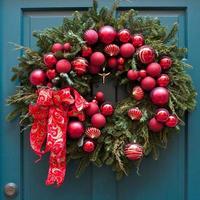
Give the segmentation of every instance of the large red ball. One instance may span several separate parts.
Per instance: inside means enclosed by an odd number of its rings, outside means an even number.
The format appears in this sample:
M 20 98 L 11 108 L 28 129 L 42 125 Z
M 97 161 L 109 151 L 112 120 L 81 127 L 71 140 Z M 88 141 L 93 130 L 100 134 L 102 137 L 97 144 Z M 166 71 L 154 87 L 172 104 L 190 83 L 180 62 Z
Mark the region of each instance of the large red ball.
M 98 74 L 101 70 L 101 66 L 90 65 L 89 64 L 88 69 L 91 74 Z
M 162 87 L 157 87 L 153 89 L 150 94 L 151 101 L 156 105 L 162 106 L 168 103 L 169 99 L 169 92 L 166 88 Z
M 133 81 L 138 79 L 139 77 L 139 72 L 136 70 L 132 70 L 132 69 L 127 72 L 127 77 L 128 79 Z
M 154 118 L 153 118 L 148 122 L 148 126 L 151 131 L 156 132 L 160 132 L 163 128 L 163 124 L 159 122 Z
M 99 91 L 98 91 L 95 96 L 95 98 L 99 103 L 103 103 L 105 101 L 105 97 L 103 92 Z
M 89 116 L 91 116 L 99 112 L 99 108 L 97 104 L 93 102 L 92 103 L 91 101 L 86 109 L 86 114 Z
M 90 60 L 91 65 L 100 66 L 105 62 L 105 57 L 103 53 L 99 52 L 95 52 L 91 55 Z
M 152 77 L 158 77 L 161 73 L 161 67 L 158 63 L 154 62 L 150 64 L 149 64 L 146 69 L 147 74 Z
M 51 53 L 47 54 L 45 54 L 43 58 L 44 64 L 49 68 L 53 67 L 57 62 L 57 60 L 55 56 Z
M 114 110 L 113 106 L 109 103 L 103 103 L 105 104 L 101 105 L 101 109 L 100 107 L 101 113 L 105 116 L 111 116 L 113 114 Z
M 116 69 L 118 64 L 117 59 L 114 57 L 112 57 L 108 59 L 108 67 L 110 67 L 112 69 Z
M 141 86 L 144 90 L 149 91 L 153 89 L 156 85 L 156 83 L 155 79 L 149 76 L 145 77 L 143 80 L 142 78 L 141 85 Z
M 95 147 L 95 145 L 93 141 L 91 140 L 86 140 L 83 145 L 83 150 L 88 153 L 90 153 L 94 151 Z
M 58 73 L 68 73 L 71 69 L 71 64 L 68 60 L 64 59 L 62 59 L 58 61 L 56 65 L 56 69 Z
M 35 70 L 31 72 L 29 79 L 32 85 L 42 85 L 44 83 L 46 76 L 45 77 L 45 72 L 40 69 L 35 69 Z
M 172 59 L 170 57 L 166 56 L 167 57 L 163 57 L 160 61 L 159 64 L 160 64 L 163 70 L 166 70 L 170 68 L 172 64 Z
M 87 30 L 84 34 L 84 40 L 90 45 L 95 44 L 98 40 L 98 34 L 95 30 L 91 29 Z
M 71 121 L 70 123 L 69 121 L 68 128 L 68 133 L 70 137 L 70 138 L 75 139 L 79 138 L 83 135 L 84 131 L 84 128 L 83 123 L 82 123 L 79 121 Z
M 130 40 L 131 36 L 130 31 L 126 29 L 123 29 L 119 31 L 118 36 L 118 37 L 121 42 L 126 43 Z
M 99 113 L 95 114 L 94 114 L 91 119 L 91 122 L 92 126 L 96 127 L 97 128 L 103 128 L 106 124 L 106 118 L 104 117 L 105 116 Z
M 120 48 L 120 53 L 122 57 L 127 58 L 131 57 L 135 52 L 135 47 L 130 43 L 124 43 L 126 44 L 122 44 Z
M 132 37 L 132 43 L 134 46 L 135 47 L 141 47 L 144 43 L 144 39 L 143 35 L 139 34 L 134 34 Z
M 164 108 L 161 108 L 157 110 L 156 111 L 155 117 L 157 121 L 162 122 L 166 122 L 168 120 L 169 116 L 169 111 L 168 110 Z
M 117 34 L 114 28 L 110 26 L 104 26 L 100 28 L 99 33 L 99 37 L 100 41 L 104 43 L 104 44 L 108 44 L 112 43 L 115 39 Z
M 167 126 L 172 128 L 177 126 L 179 121 L 177 117 L 174 115 L 170 115 L 168 119 L 165 124 Z
M 170 79 L 168 75 L 166 74 L 161 74 L 161 75 L 157 80 L 157 85 L 161 87 L 167 87 L 170 82 Z
M 55 53 L 59 51 L 62 51 L 63 49 L 63 45 L 60 43 L 54 43 L 51 49 L 52 52 Z

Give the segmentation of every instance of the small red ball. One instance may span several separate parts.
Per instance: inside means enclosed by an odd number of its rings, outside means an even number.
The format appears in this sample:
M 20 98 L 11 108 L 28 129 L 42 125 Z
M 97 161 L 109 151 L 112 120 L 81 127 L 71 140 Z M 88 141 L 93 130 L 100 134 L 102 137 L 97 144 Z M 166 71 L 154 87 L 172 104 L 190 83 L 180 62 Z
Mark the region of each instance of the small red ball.
M 83 135 L 84 131 L 84 127 L 82 122 L 78 121 L 71 121 L 70 123 L 69 121 L 68 128 L 68 133 L 70 138 L 75 139 L 79 138 Z
M 170 115 L 168 119 L 165 124 L 167 126 L 172 128 L 177 126 L 179 122 L 178 118 L 174 115 Z
M 54 43 L 51 49 L 52 52 L 55 53 L 59 51 L 63 51 L 63 45 L 60 43 Z
M 100 66 L 105 62 L 105 57 L 103 53 L 99 52 L 95 52 L 91 55 L 90 60 L 91 65 Z
M 156 110 L 155 117 L 158 122 L 166 122 L 168 120 L 169 116 L 169 111 L 168 110 L 164 108 L 159 108 L 161 109 Z
M 133 143 L 134 144 L 128 144 L 125 146 L 124 153 L 127 159 L 128 158 L 130 160 L 137 160 L 142 158 L 144 151 L 143 147 L 141 145 Z
M 120 48 L 120 53 L 122 57 L 126 58 L 130 58 L 135 52 L 135 47 L 130 43 L 124 43 L 126 44 L 122 44 Z
M 87 30 L 84 34 L 84 40 L 90 45 L 95 44 L 98 40 L 98 34 L 95 30 L 91 29 Z
M 159 64 L 160 64 L 163 70 L 165 70 L 169 69 L 172 65 L 172 59 L 171 58 L 166 56 L 167 57 L 163 57 L 160 61 Z
M 121 57 L 120 56 L 117 60 L 117 61 L 119 65 L 123 65 L 125 61 L 125 59 Z
M 119 31 L 118 36 L 119 40 L 123 43 L 126 43 L 130 40 L 131 36 L 130 31 L 126 29 L 123 29 Z
M 92 126 L 96 127 L 97 128 L 103 128 L 106 124 L 106 118 L 104 117 L 105 116 L 99 113 L 94 114 L 91 118 L 91 122 Z
M 132 70 L 132 69 L 127 72 L 127 77 L 128 79 L 133 81 L 138 79 L 139 77 L 139 72 L 136 70 Z
M 98 74 L 101 70 L 101 66 L 89 65 L 88 69 L 91 74 Z
M 114 57 L 112 57 L 108 59 L 108 67 L 110 67 L 112 69 L 116 69 L 118 64 L 117 59 Z
M 161 73 L 161 67 L 158 63 L 154 62 L 154 63 L 149 64 L 146 69 L 147 74 L 152 77 L 158 77 Z
M 105 116 L 111 116 L 113 114 L 114 110 L 113 106 L 109 103 L 104 103 L 101 107 L 100 109 L 102 114 Z
M 151 101 L 156 105 L 162 106 L 168 103 L 169 99 L 169 92 L 166 88 L 162 87 L 157 87 L 153 89 L 150 94 Z
M 139 71 L 139 75 L 141 78 L 145 78 L 147 75 L 146 70 L 141 70 Z
M 163 124 L 159 122 L 154 118 L 153 118 L 148 122 L 148 126 L 151 131 L 156 132 L 160 132 L 163 128 Z
M 136 53 L 137 53 L 137 56 L 141 63 L 148 64 L 154 61 L 156 56 L 155 52 L 153 48 L 147 45 L 143 45 L 145 46 L 142 46 L 138 49 Z
M 64 59 L 62 59 L 58 61 L 56 65 L 56 69 L 58 73 L 68 73 L 71 69 L 71 64 L 68 60 Z
M 168 75 L 166 74 L 161 74 L 161 75 L 157 80 L 157 85 L 161 87 L 167 87 L 170 82 L 170 79 Z
M 49 77 L 47 78 L 51 80 L 55 78 L 56 76 L 56 70 L 54 69 L 49 69 L 48 71 L 47 69 L 46 76 Z
M 71 49 L 72 48 L 70 43 L 65 43 L 63 46 L 64 50 L 67 52 L 69 52 Z
M 36 70 L 32 71 L 29 77 L 29 79 L 31 83 L 31 84 L 36 86 L 37 85 L 42 85 L 44 83 L 46 76 L 45 77 L 45 72 L 40 69 L 34 69 Z
M 149 76 L 145 77 L 143 80 L 142 78 L 141 85 L 141 86 L 144 90 L 149 91 L 153 89 L 156 85 L 156 83 L 155 79 Z
M 44 63 L 48 68 L 52 68 L 57 62 L 57 60 L 55 56 L 51 53 L 47 53 L 49 54 L 45 54 L 43 58 Z
M 91 116 L 99 112 L 99 108 L 97 104 L 93 102 L 92 103 L 91 101 L 86 109 L 86 114 L 89 116 Z
M 144 45 L 144 39 L 143 35 L 139 34 L 134 34 L 132 37 L 132 43 L 134 47 L 142 47 L 140 46 Z
M 105 44 L 109 44 L 112 43 L 115 39 L 117 34 L 114 28 L 110 26 L 104 26 L 100 28 L 99 33 L 99 38 L 101 42 Z
M 99 91 L 98 91 L 95 96 L 95 98 L 99 103 L 103 103 L 105 101 L 105 97 L 103 92 Z
M 93 141 L 91 140 L 86 140 L 85 142 L 84 140 L 83 149 L 84 151 L 88 153 L 90 153 L 94 151 L 95 147 L 95 145 Z
M 89 57 L 92 53 L 92 48 L 90 47 L 85 46 L 82 48 L 82 52 L 81 53 L 83 57 Z

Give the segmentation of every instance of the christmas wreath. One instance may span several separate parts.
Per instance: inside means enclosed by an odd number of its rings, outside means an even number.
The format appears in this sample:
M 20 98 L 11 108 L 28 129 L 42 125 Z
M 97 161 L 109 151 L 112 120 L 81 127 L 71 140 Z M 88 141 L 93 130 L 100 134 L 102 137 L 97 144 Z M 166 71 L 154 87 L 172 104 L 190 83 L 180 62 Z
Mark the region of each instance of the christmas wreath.
M 144 157 L 152 153 L 155 160 L 158 158 L 159 148 L 166 148 L 168 136 L 178 130 L 185 112 L 194 109 L 196 94 L 191 79 L 184 69 L 190 65 L 183 62 L 186 50 L 176 46 L 177 23 L 169 31 L 161 24 L 159 20 L 146 17 L 139 17 L 134 9 L 122 13 L 117 19 L 114 15 L 116 4 L 111 11 L 103 7 L 98 13 L 96 1 L 92 9 L 83 13 L 75 12 L 72 19 L 65 18 L 62 25 L 58 27 L 49 28 L 41 32 L 32 33 L 37 39 L 37 50 L 20 46 L 16 47 L 24 50 L 24 54 L 19 58 L 19 64 L 13 68 L 14 75 L 12 80 L 19 80 L 21 85 L 17 87 L 16 93 L 8 98 L 8 104 L 15 105 L 15 109 L 9 114 L 8 119 L 10 120 L 19 115 L 22 131 L 31 126 L 30 137 L 30 144 L 35 153 L 40 157 L 45 153 L 50 152 L 48 176 L 46 182 L 47 186 L 56 183 L 60 186 L 64 180 L 67 163 L 74 159 L 80 159 L 80 164 L 77 171 L 77 177 L 91 162 L 99 167 L 104 164 L 112 166 L 112 170 L 116 172 L 117 178 L 129 173 L 132 163 L 136 164 L 137 168 Z M 119 87 L 126 87 L 128 96 L 113 106 L 103 92 L 99 91 L 93 96 L 91 86 L 98 81 L 102 81 L 105 85 L 108 78 L 117 81 Z

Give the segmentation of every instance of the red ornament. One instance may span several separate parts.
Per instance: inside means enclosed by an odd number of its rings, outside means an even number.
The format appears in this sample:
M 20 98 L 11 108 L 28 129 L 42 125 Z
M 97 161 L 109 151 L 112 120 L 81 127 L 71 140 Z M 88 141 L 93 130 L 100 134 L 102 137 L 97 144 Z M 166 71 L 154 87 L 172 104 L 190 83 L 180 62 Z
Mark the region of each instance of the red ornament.
M 112 69 L 116 69 L 118 64 L 117 59 L 114 57 L 112 57 L 108 59 L 108 67 L 110 67 Z
M 140 120 L 142 116 L 142 111 L 137 107 L 133 108 L 132 108 L 128 110 L 128 115 L 131 119 L 132 120 Z
M 59 73 L 68 73 L 71 69 L 71 64 L 68 60 L 64 59 L 62 59 L 58 61 L 56 65 L 56 71 Z
M 117 69 L 120 71 L 124 71 L 125 67 L 124 65 L 118 65 Z
M 106 124 L 106 118 L 104 117 L 105 116 L 99 113 L 97 113 L 93 115 L 91 119 L 91 122 L 92 126 L 93 126 L 97 128 L 103 128 Z
M 134 144 L 128 144 L 125 146 L 124 153 L 127 159 L 128 158 L 130 160 L 137 160 L 142 158 L 143 157 L 143 153 L 144 151 L 142 146 L 138 144 L 132 143 Z
M 46 77 L 44 71 L 43 71 L 40 69 L 34 69 L 36 70 L 32 71 L 29 77 L 29 79 L 31 83 L 31 84 L 36 86 L 38 85 L 42 85 L 44 82 Z
M 90 127 L 86 129 L 85 133 L 87 136 L 88 137 L 92 139 L 96 139 L 97 138 L 101 135 L 101 131 L 97 128 L 93 127 Z
M 110 45 L 106 45 L 104 49 L 105 53 L 106 53 L 110 56 L 114 56 L 118 55 L 120 50 L 118 46 L 115 44 L 108 44 Z
M 141 46 L 137 51 L 137 56 L 140 61 L 141 62 L 145 64 L 147 64 L 153 62 L 155 59 L 155 55 L 156 57 L 154 49 L 149 46 L 145 45 L 143 46 Z
M 128 79 L 133 81 L 138 79 L 139 77 L 139 72 L 136 70 L 131 69 L 131 71 L 130 69 L 127 73 L 127 77 Z
M 70 43 L 65 43 L 63 46 L 64 50 L 67 52 L 69 52 L 71 49 L 72 48 Z
M 56 76 L 56 70 L 54 69 L 49 69 L 48 71 L 47 69 L 46 76 L 49 77 L 47 78 L 51 80 L 55 78 Z
M 68 128 L 68 133 L 70 138 L 75 139 L 79 138 L 83 135 L 84 131 L 84 127 L 82 122 L 78 121 L 71 121 L 70 123 L 69 121 Z
M 133 98 L 136 100 L 142 100 L 144 97 L 144 93 L 143 89 L 139 86 L 135 86 L 132 91 Z
M 103 103 L 105 104 L 101 105 L 100 109 L 102 114 L 105 116 L 111 116 L 113 114 L 114 110 L 113 106 L 109 103 Z
M 80 76 L 86 73 L 88 66 L 88 62 L 85 58 L 79 57 L 75 58 L 72 62 L 72 66 L 74 70 L 77 74 L 79 76 Z
M 50 82 L 48 82 L 46 86 L 49 88 L 52 88 L 53 86 L 54 85 Z
M 91 65 L 100 66 L 105 62 L 105 55 L 104 57 L 103 53 L 99 52 L 95 52 L 91 55 L 90 60 Z
M 94 151 L 95 147 L 95 145 L 93 141 L 91 140 L 86 140 L 85 142 L 84 140 L 83 149 L 84 151 L 88 153 L 90 153 Z
M 166 88 L 162 87 L 157 87 L 153 89 L 150 94 L 151 101 L 156 105 L 162 106 L 168 103 L 169 99 L 169 92 Z
M 145 78 L 147 75 L 146 70 L 141 70 L 139 71 L 139 75 L 141 78 Z
M 89 65 L 88 69 L 91 74 L 98 74 L 101 70 L 101 66 Z
M 144 90 L 149 91 L 153 89 L 156 85 L 156 83 L 155 79 L 149 76 L 145 77 L 143 80 L 142 78 L 141 85 L 141 86 Z
M 45 54 L 43 58 L 44 63 L 48 68 L 52 68 L 57 62 L 57 60 L 55 56 L 51 53 L 47 54 Z
M 154 62 L 155 63 L 151 63 L 147 66 L 146 71 L 149 76 L 154 77 L 158 77 L 161 73 L 161 67 L 158 63 Z
M 91 45 L 96 43 L 98 40 L 98 34 L 95 30 L 91 29 L 87 30 L 84 34 L 84 39 L 87 43 L 87 44 Z
M 51 49 L 52 52 L 55 53 L 59 51 L 63 51 L 63 45 L 60 43 L 57 43 L 53 44 L 53 45 Z
M 176 115 L 170 115 L 168 119 L 165 124 L 167 126 L 172 128 L 177 126 L 179 122 L 178 117 L 177 119 Z
M 130 43 L 124 43 L 126 44 L 122 44 L 120 48 L 120 53 L 122 57 L 126 58 L 130 58 L 135 52 L 135 47 Z
M 99 108 L 97 104 L 93 102 L 90 102 L 88 105 L 87 109 L 86 107 L 86 114 L 89 116 L 91 116 L 99 112 Z
M 160 132 L 163 128 L 163 124 L 159 122 L 154 118 L 153 118 L 148 122 L 148 126 L 151 131 L 156 132 Z
M 84 46 L 82 49 L 82 53 L 81 51 L 82 57 L 89 57 L 92 53 L 92 48 L 90 47 Z
M 164 108 L 161 108 L 157 110 L 156 111 L 155 117 L 158 122 L 166 122 L 168 120 L 169 116 L 169 111 L 168 110 Z
M 157 85 L 161 87 L 167 87 L 170 82 L 170 79 L 168 75 L 166 74 L 161 74 L 161 75 L 157 80 Z
M 144 45 L 144 39 L 143 35 L 139 34 L 134 34 L 132 37 L 132 43 L 134 47 L 142 47 L 140 46 Z
M 95 98 L 99 103 L 103 103 L 105 100 L 104 93 L 100 91 L 98 91 L 95 96 Z
M 119 31 L 118 36 L 119 40 L 124 43 L 126 43 L 130 40 L 131 36 L 130 32 L 128 31 L 130 30 L 124 29 L 123 29 Z
M 123 65 L 125 61 L 124 58 L 120 57 L 117 59 L 117 61 L 119 65 Z
M 107 44 L 111 44 L 115 39 L 117 34 L 114 28 L 110 26 L 104 26 L 100 28 L 99 33 L 99 38 L 102 43 Z
M 165 70 L 169 69 L 172 65 L 172 59 L 171 58 L 166 56 L 167 57 L 163 57 L 160 61 L 159 64 L 160 64 L 163 70 Z

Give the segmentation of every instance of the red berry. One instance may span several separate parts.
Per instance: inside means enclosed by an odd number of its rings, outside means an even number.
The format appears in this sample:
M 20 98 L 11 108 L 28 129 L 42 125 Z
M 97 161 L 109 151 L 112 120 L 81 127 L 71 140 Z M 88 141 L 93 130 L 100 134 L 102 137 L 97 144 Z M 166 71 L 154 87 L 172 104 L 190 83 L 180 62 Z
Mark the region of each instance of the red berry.
M 48 71 L 47 69 L 46 76 L 49 77 L 47 78 L 51 80 L 55 78 L 56 77 L 56 73 L 55 69 L 49 69 Z
M 132 91 L 133 98 L 136 100 L 142 100 L 144 97 L 144 93 L 143 89 L 139 86 L 135 86 Z
M 146 69 L 147 74 L 152 77 L 158 77 L 161 73 L 161 67 L 158 63 L 154 62 L 154 63 L 149 64 Z
M 40 69 L 35 69 L 35 70 L 31 72 L 29 79 L 31 83 L 31 84 L 36 86 L 37 85 L 42 85 L 44 83 L 46 75 L 45 77 L 45 75 L 44 71 L 43 71 Z
M 113 106 L 109 103 L 104 103 L 101 107 L 100 109 L 102 114 L 105 116 L 111 116 L 113 114 L 114 110 Z
M 58 73 L 68 73 L 71 69 L 71 64 L 68 60 L 64 59 L 62 59 L 58 61 L 56 65 L 56 69 Z
M 104 117 L 105 116 L 99 113 L 94 114 L 91 118 L 91 122 L 92 126 L 96 127 L 97 128 L 103 128 L 106 124 L 106 118 Z
M 45 54 L 43 58 L 44 63 L 48 68 L 52 68 L 57 62 L 57 60 L 53 54 L 51 53 L 47 54 Z
M 124 43 L 126 44 L 122 44 L 120 48 L 120 53 L 122 57 L 126 58 L 130 58 L 135 52 L 135 50 L 134 46 L 130 43 Z
M 155 79 L 149 76 L 145 77 L 143 80 L 142 78 L 141 85 L 141 86 L 144 90 L 149 91 L 153 89 L 156 85 L 156 83 Z
M 64 50 L 68 52 L 72 49 L 70 48 L 72 48 L 70 43 L 65 43 L 63 46 Z
M 112 69 L 116 69 L 118 62 L 117 64 L 117 59 L 114 57 L 112 57 L 108 59 L 108 67 L 110 67 Z
M 168 120 L 169 116 L 169 111 L 168 110 L 164 108 L 159 108 L 161 109 L 156 110 L 155 117 L 158 122 L 166 122 Z
M 86 107 L 86 114 L 89 116 L 91 116 L 99 112 L 99 108 L 97 104 L 93 102 L 90 102 L 88 105 L 87 109 Z
M 172 128 L 177 126 L 179 121 L 177 117 L 175 116 L 177 115 L 170 115 L 168 119 L 165 124 L 167 126 Z
M 134 34 L 132 37 L 132 43 L 134 46 L 135 47 L 142 47 L 140 46 L 144 45 L 144 39 L 143 35 L 139 34 Z
M 131 36 L 130 31 L 126 29 L 123 29 L 119 31 L 118 36 L 118 37 L 121 42 L 126 43 L 130 40 Z
M 147 75 L 146 70 L 141 70 L 139 71 L 139 75 L 141 78 L 145 78 Z
M 170 82 L 170 79 L 168 75 L 166 74 L 161 74 L 161 75 L 157 80 L 157 85 L 161 87 L 167 87 Z
M 104 93 L 100 91 L 98 91 L 95 96 L 95 98 L 99 103 L 103 103 L 105 100 Z
M 90 153 L 94 151 L 95 147 L 95 145 L 93 141 L 91 140 L 86 140 L 83 145 L 83 150 L 88 153 Z
M 166 70 L 170 68 L 172 64 L 172 59 L 171 58 L 166 56 L 167 57 L 163 57 L 160 61 L 159 63 L 164 71 L 165 70 Z
M 84 40 L 90 45 L 95 44 L 98 40 L 98 34 L 95 30 L 91 29 L 87 30 L 84 34 Z
M 159 122 L 154 118 L 153 118 L 148 122 L 148 126 L 151 131 L 156 132 L 160 132 L 163 128 L 163 124 Z
M 63 45 L 60 43 L 54 43 L 51 49 L 52 52 L 55 53 L 59 51 L 62 51 L 63 49 Z
M 125 61 L 124 58 L 120 57 L 117 59 L 117 61 L 119 65 L 123 65 Z
M 136 70 L 132 70 L 132 69 L 128 71 L 127 74 L 128 79 L 133 81 L 138 79 L 139 77 L 139 72 Z
M 100 52 L 95 52 L 91 55 L 90 60 L 91 65 L 100 66 L 105 62 L 105 56 Z

